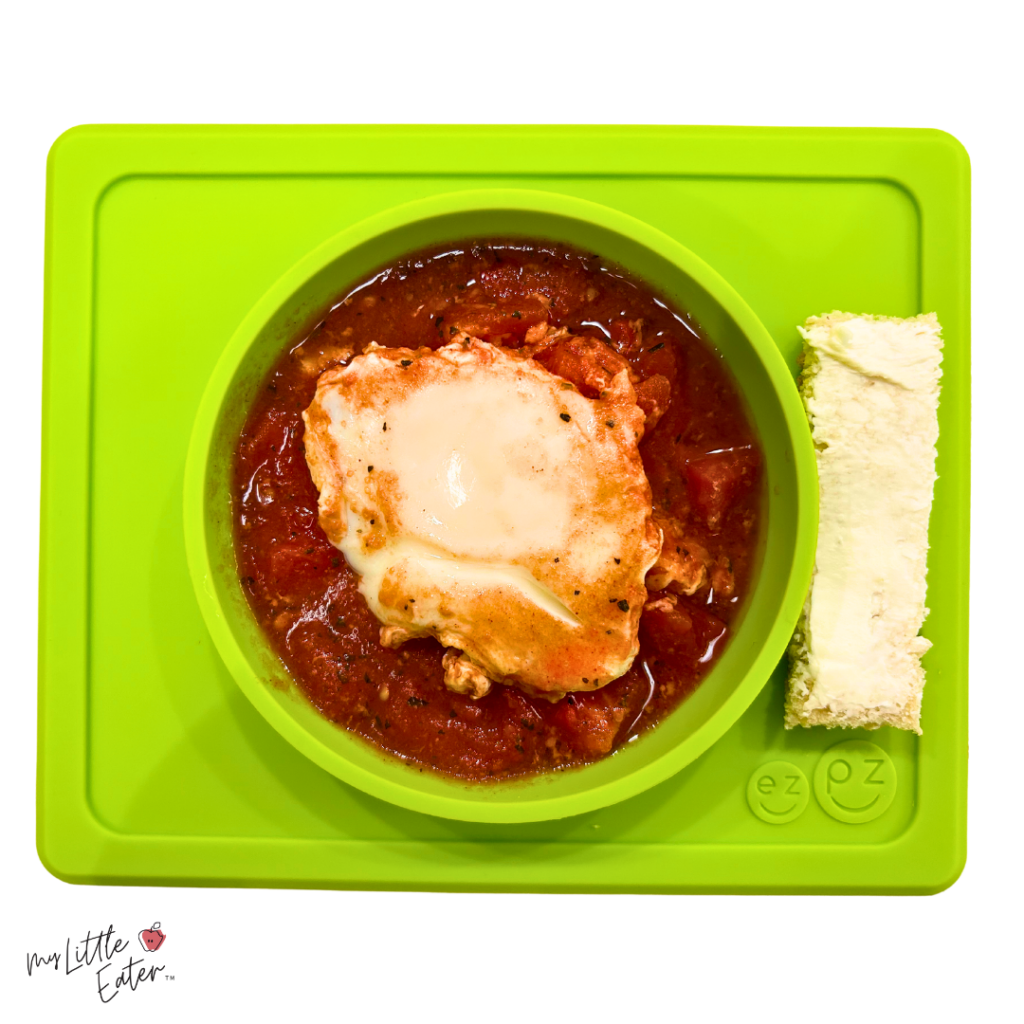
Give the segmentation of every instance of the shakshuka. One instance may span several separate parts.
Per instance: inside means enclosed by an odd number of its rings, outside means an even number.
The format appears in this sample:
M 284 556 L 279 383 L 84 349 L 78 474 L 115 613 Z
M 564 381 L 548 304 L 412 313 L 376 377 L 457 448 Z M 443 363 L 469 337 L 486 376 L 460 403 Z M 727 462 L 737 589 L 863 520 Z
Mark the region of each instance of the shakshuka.
M 296 682 L 325 717 L 414 766 L 469 780 L 500 779 L 575 766 L 605 757 L 659 722 L 695 688 L 722 652 L 750 582 L 756 556 L 761 503 L 761 453 L 735 384 L 697 324 L 622 269 L 595 255 L 543 241 L 487 240 L 440 246 L 402 258 L 347 290 L 313 329 L 294 339 L 273 367 L 238 438 L 233 489 L 237 564 L 252 610 Z

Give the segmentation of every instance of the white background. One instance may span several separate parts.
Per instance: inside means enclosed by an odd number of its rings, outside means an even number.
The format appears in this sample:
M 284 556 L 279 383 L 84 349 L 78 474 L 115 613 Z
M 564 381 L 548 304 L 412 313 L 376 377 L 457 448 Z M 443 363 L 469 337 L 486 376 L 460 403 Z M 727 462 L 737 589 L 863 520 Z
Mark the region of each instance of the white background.
M 271 1019 L 321 1012 L 339 1020 L 706 1019 L 729 1021 L 1019 1019 L 1015 976 L 1021 960 L 1020 887 L 1024 763 L 1017 752 L 1022 707 L 1020 651 L 1021 97 L 1013 6 L 863 1 L 857 4 L 795 3 L 507 2 L 390 4 L 181 2 L 173 3 L 20 3 L 4 15 L 0 102 L 3 106 L 2 350 L 2 623 L 4 704 L 0 1001 L 17 1020 L 141 1016 L 154 1020 Z M 573 122 L 940 127 L 958 136 L 973 157 L 973 362 L 974 368 L 970 824 L 968 868 L 953 889 L 931 898 L 605 897 L 405 894 L 77 887 L 58 882 L 42 868 L 34 849 L 35 617 L 45 155 L 65 128 L 86 122 Z M 164 923 L 175 981 L 100 1005 L 85 976 L 26 975 L 25 955 L 112 922 L 125 928 L 155 919 Z

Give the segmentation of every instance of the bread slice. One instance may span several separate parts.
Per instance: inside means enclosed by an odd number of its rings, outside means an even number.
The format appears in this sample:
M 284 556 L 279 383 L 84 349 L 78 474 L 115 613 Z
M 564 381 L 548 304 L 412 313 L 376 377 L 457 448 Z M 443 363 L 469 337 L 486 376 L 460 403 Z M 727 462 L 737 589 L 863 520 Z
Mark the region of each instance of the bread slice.
M 928 612 L 925 606 L 929 516 L 933 497 L 942 339 L 935 313 L 903 319 L 836 312 L 808 319 L 800 330 L 805 342 L 800 388 L 816 447 L 820 495 L 820 515 L 815 570 L 805 607 L 789 649 L 790 661 L 785 726 L 873 727 L 886 724 L 920 733 L 920 705 L 925 678 L 920 659 L 932 644 L 918 633 Z

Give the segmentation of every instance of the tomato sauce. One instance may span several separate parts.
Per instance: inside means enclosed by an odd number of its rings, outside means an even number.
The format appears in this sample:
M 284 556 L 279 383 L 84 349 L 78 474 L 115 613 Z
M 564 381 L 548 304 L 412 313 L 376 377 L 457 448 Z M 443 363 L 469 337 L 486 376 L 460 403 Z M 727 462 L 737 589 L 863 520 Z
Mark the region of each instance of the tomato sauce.
M 350 290 L 314 328 L 280 356 L 252 408 L 237 445 L 233 491 L 238 572 L 254 613 L 296 682 L 325 717 L 415 766 L 471 780 L 508 778 L 595 761 L 654 726 L 692 692 L 720 654 L 750 583 L 761 507 L 760 450 L 725 364 L 687 315 L 675 312 L 639 281 L 599 257 L 547 242 L 495 241 L 444 246 L 405 257 Z M 379 624 L 357 589 L 357 578 L 317 524 L 317 495 L 304 459 L 302 411 L 311 401 L 319 373 L 369 344 L 437 348 L 459 329 L 499 344 L 519 346 L 530 327 L 545 322 L 600 342 L 627 360 L 637 378 L 638 399 L 651 421 L 640 448 L 657 515 L 670 516 L 677 552 L 701 551 L 707 579 L 691 596 L 678 590 L 667 603 L 654 591 L 640 624 L 640 651 L 630 672 L 597 692 L 571 695 L 554 704 L 499 684 L 478 701 L 443 687 L 442 648 L 433 640 L 415 640 L 394 651 L 378 644 Z M 581 346 L 547 353 L 541 361 L 588 392 Z

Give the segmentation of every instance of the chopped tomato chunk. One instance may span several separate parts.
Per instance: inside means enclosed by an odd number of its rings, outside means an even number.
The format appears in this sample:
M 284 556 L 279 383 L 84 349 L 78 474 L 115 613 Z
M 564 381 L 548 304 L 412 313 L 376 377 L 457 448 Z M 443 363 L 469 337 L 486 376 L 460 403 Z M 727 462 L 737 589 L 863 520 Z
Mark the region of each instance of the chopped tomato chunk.
M 608 753 L 612 748 L 616 734 L 625 716 L 625 708 L 611 707 L 601 703 L 592 704 L 577 697 L 563 699 L 551 719 L 559 725 L 566 743 L 577 753 L 595 755 Z
M 547 321 L 547 308 L 537 299 L 528 298 L 516 303 L 477 303 L 452 305 L 445 313 L 437 326 L 444 340 L 459 330 L 475 337 L 486 339 L 504 335 L 524 336 L 530 327 Z
M 667 657 L 671 657 L 690 644 L 693 622 L 687 609 L 681 605 L 659 602 L 658 604 L 645 607 L 641 620 L 641 628 Z
M 641 629 L 660 652 L 664 661 L 684 665 L 702 664 L 711 660 L 717 645 L 727 633 L 727 627 L 721 620 L 700 608 L 684 605 L 681 601 L 673 606 L 668 602 L 659 601 L 646 607 L 641 618 Z
M 538 352 L 534 357 L 551 372 L 576 385 L 582 394 L 590 398 L 596 398 L 607 388 L 615 375 L 623 370 L 629 370 L 629 364 L 619 355 L 602 342 L 592 337 L 580 336 L 571 336 L 559 340 Z
M 760 465 L 760 457 L 752 445 L 714 453 L 688 462 L 685 470 L 690 500 L 695 511 L 707 524 L 713 532 L 718 529 L 725 514 L 736 499 L 749 491 L 755 482 Z
M 672 394 L 672 387 L 668 378 L 660 374 L 656 374 L 641 382 L 636 389 L 637 403 L 644 412 L 646 417 L 645 430 L 650 431 L 658 423 L 670 405 Z
M 545 264 L 522 264 L 512 258 L 506 258 L 481 271 L 478 276 L 479 283 L 487 293 L 498 299 L 503 299 L 511 295 L 536 293 L 543 296 L 550 304 L 552 311 L 559 316 L 568 316 L 580 309 L 587 301 L 588 275 L 581 267 L 552 260 Z
M 641 343 L 641 320 L 632 321 L 624 319 L 617 319 L 610 325 L 609 332 L 613 343 L 617 351 L 628 355 L 638 353 Z
M 674 388 L 680 373 L 680 357 L 677 345 L 656 340 L 637 356 L 637 371 L 642 378 L 646 379 L 659 374 L 667 377 Z

